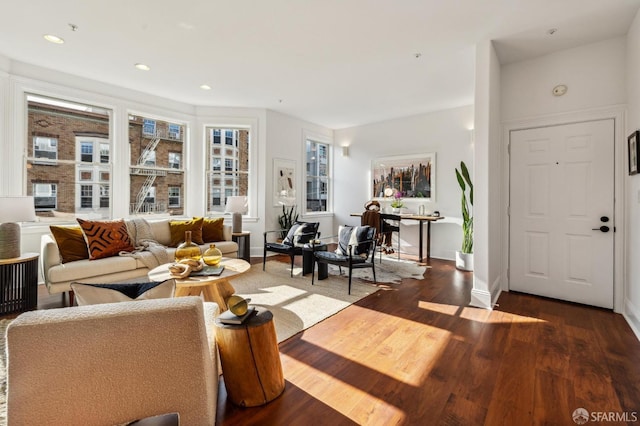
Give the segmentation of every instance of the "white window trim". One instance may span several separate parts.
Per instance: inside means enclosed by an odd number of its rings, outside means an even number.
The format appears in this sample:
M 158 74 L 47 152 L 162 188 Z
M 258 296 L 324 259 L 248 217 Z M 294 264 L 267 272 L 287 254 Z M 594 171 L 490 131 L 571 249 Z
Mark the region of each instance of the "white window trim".
M 201 163 L 202 176 L 206 178 L 207 174 L 207 161 L 208 149 L 206 141 L 207 128 L 244 128 L 249 130 L 249 167 L 248 171 L 249 183 L 247 196 L 248 200 L 248 212 L 243 216 L 243 220 L 255 222 L 260 212 L 264 213 L 263 207 L 258 207 L 258 195 L 260 191 L 258 180 L 259 175 L 258 162 L 260 141 L 259 136 L 260 134 L 259 121 L 257 117 L 199 117 L 200 123 L 199 127 L 200 131 L 200 138 L 202 142 L 202 148 L 200 152 L 202 164 Z M 204 201 L 202 208 L 205 214 L 208 208 L 206 201 L 207 193 L 207 184 L 205 183 L 201 189 L 200 195 Z M 220 146 L 223 150 L 225 145 L 221 142 Z M 220 214 L 218 216 L 224 216 Z
M 301 207 L 300 212 L 301 218 L 320 217 L 330 217 L 334 215 L 334 206 L 333 201 L 334 187 L 334 175 L 333 171 L 334 165 L 334 157 L 335 145 L 332 137 L 327 135 L 321 134 L 307 129 L 303 129 L 302 134 L 302 159 L 301 163 L 302 177 L 300 188 L 301 188 L 301 199 L 299 200 Z M 306 191 L 306 148 L 307 140 L 320 143 L 327 144 L 329 147 L 328 159 L 329 163 L 328 172 L 328 183 L 329 183 L 327 199 L 327 211 L 321 212 L 307 212 L 306 207 L 307 194 Z

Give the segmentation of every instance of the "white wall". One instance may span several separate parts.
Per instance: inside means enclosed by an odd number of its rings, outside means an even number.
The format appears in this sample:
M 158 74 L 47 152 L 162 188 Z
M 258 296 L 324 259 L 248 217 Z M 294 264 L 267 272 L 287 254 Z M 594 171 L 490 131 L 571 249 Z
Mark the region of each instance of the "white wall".
M 337 146 L 334 165 L 335 199 L 335 227 L 344 224 L 359 225 L 359 218 L 349 217 L 350 213 L 362 212 L 366 202 L 372 198 L 371 163 L 373 159 L 390 156 L 429 153 L 436 153 L 436 201 L 425 205 L 430 210 L 438 210 L 446 219 L 432 225 L 431 256 L 440 258 L 455 260 L 455 251 L 460 249 L 462 239 L 460 201 L 461 193 L 453 170 L 464 160 L 473 175 L 473 147 L 470 130 L 473 126 L 473 106 L 466 106 L 458 108 L 386 121 L 335 131 L 334 139 Z M 417 223 L 408 221 L 402 223 L 401 235 L 402 239 L 401 247 L 409 253 L 417 254 L 418 240 Z M 408 199 L 407 208 L 416 212 L 419 201 Z M 342 156 L 340 146 L 349 145 L 349 154 L 346 158 Z
M 625 37 L 620 37 L 554 53 L 529 60 L 505 65 L 501 70 L 501 113 L 503 122 L 519 119 L 619 104 L 626 102 L 625 76 Z M 567 94 L 560 97 L 551 96 L 552 87 L 562 83 L 568 86 Z
M 615 137 L 615 184 L 617 201 L 624 199 L 625 149 L 626 141 L 624 135 L 624 105 L 627 99 L 626 78 L 627 49 L 625 36 L 553 53 L 529 60 L 503 66 L 501 70 L 501 109 L 504 128 L 505 152 L 510 130 L 596 119 L 613 118 L 616 124 Z M 624 288 L 622 277 L 623 265 L 628 257 L 623 253 L 625 234 L 623 203 L 617 203 L 614 219 L 617 227 L 615 252 L 614 303 L 615 309 L 621 311 Z M 551 90 L 558 84 L 568 85 L 568 92 L 562 97 L 553 97 Z M 508 185 L 508 158 L 505 159 L 505 181 Z M 503 258 L 506 267 L 508 243 L 504 240 L 505 254 Z M 508 186 L 503 187 L 503 198 L 508 201 Z M 508 230 L 508 218 L 504 216 L 505 230 Z
M 626 255 L 627 259 L 625 275 L 625 316 L 634 329 L 636 334 L 640 339 L 640 261 L 640 220 L 640 175 L 625 177 L 626 193 L 625 213 L 626 217 Z M 640 74 L 638 70 L 640 70 L 640 11 L 636 16 L 627 35 L 627 88 L 628 102 L 627 131 L 624 135 L 628 135 L 633 131 L 640 129 Z
M 475 203 L 474 210 L 474 280 L 471 295 L 471 305 L 486 308 L 491 308 L 499 295 L 501 283 L 503 242 L 502 237 L 502 203 L 501 170 L 502 166 L 501 155 L 500 108 L 500 65 L 492 42 L 486 41 L 476 45 L 475 127 L 476 143 L 474 165 L 475 169 L 474 178 Z
M 267 110 L 267 150 L 265 154 L 265 169 L 264 190 L 265 222 L 266 230 L 274 230 L 279 228 L 277 217 L 282 213 L 282 206 L 274 206 L 273 175 L 273 158 L 296 161 L 296 186 L 297 210 L 300 214 L 299 220 L 320 222 L 320 230 L 323 236 L 330 236 L 336 233 L 333 229 L 333 216 L 329 213 L 320 213 L 303 215 L 304 197 L 303 187 L 306 183 L 306 143 L 305 136 L 309 135 L 328 143 L 333 144 L 333 130 L 293 117 L 273 111 Z M 260 248 L 260 256 L 262 253 L 262 242 Z

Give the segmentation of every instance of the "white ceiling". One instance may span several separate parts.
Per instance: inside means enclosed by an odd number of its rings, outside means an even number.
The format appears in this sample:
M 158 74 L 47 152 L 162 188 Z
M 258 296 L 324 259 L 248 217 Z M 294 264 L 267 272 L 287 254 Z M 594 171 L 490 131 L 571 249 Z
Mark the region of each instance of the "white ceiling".
M 502 64 L 625 34 L 640 5 L 640 0 L 228 0 L 120 0 L 98 1 L 74 0 L 3 0 L 0 10 L 0 56 L 196 105 L 269 108 L 335 129 L 473 103 L 475 43 L 489 39 L 494 40 Z M 59 46 L 45 41 L 42 36 L 48 33 L 64 37 L 65 43 Z M 137 62 L 151 66 L 151 72 L 139 71 L 132 66 Z M 201 91 L 200 84 L 209 84 L 213 90 Z M 552 37 L 546 33 L 549 28 L 559 29 Z M 68 24 L 79 26 L 74 33 Z

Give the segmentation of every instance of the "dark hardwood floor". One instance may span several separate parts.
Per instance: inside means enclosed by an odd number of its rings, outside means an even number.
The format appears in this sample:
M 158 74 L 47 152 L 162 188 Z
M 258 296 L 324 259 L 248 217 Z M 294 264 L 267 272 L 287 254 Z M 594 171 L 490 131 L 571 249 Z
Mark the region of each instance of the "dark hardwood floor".
M 217 413 L 218 425 L 542 425 L 575 425 L 571 414 L 580 406 L 590 412 L 626 413 L 628 421 L 635 412 L 640 424 L 640 343 L 622 317 L 610 311 L 517 293 L 502 293 L 497 308 L 491 311 L 468 307 L 472 275 L 456 270 L 452 262 L 432 259 L 423 280 L 406 279 L 400 285 L 390 285 L 279 345 L 286 384 L 285 391 L 280 397 L 263 407 L 242 409 L 227 401 L 224 385 L 221 379 Z M 44 289 L 39 300 L 39 308 L 61 307 L 61 296 L 49 296 Z M 269 261 L 289 261 L 281 257 Z

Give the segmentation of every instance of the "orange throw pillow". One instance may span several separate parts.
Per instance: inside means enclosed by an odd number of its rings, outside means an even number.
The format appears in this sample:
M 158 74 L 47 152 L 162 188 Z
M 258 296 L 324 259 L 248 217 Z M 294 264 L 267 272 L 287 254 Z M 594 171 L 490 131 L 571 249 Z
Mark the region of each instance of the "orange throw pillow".
M 57 245 L 63 263 L 86 259 L 89 259 L 89 254 L 87 248 L 87 244 L 84 238 L 84 235 L 80 226 L 57 226 L 53 225 L 49 227 Z
M 118 255 L 119 251 L 133 251 L 134 247 L 132 246 L 124 220 L 102 221 L 90 221 L 76 218 L 81 227 L 89 250 L 89 256 L 90 260 L 94 260 Z

